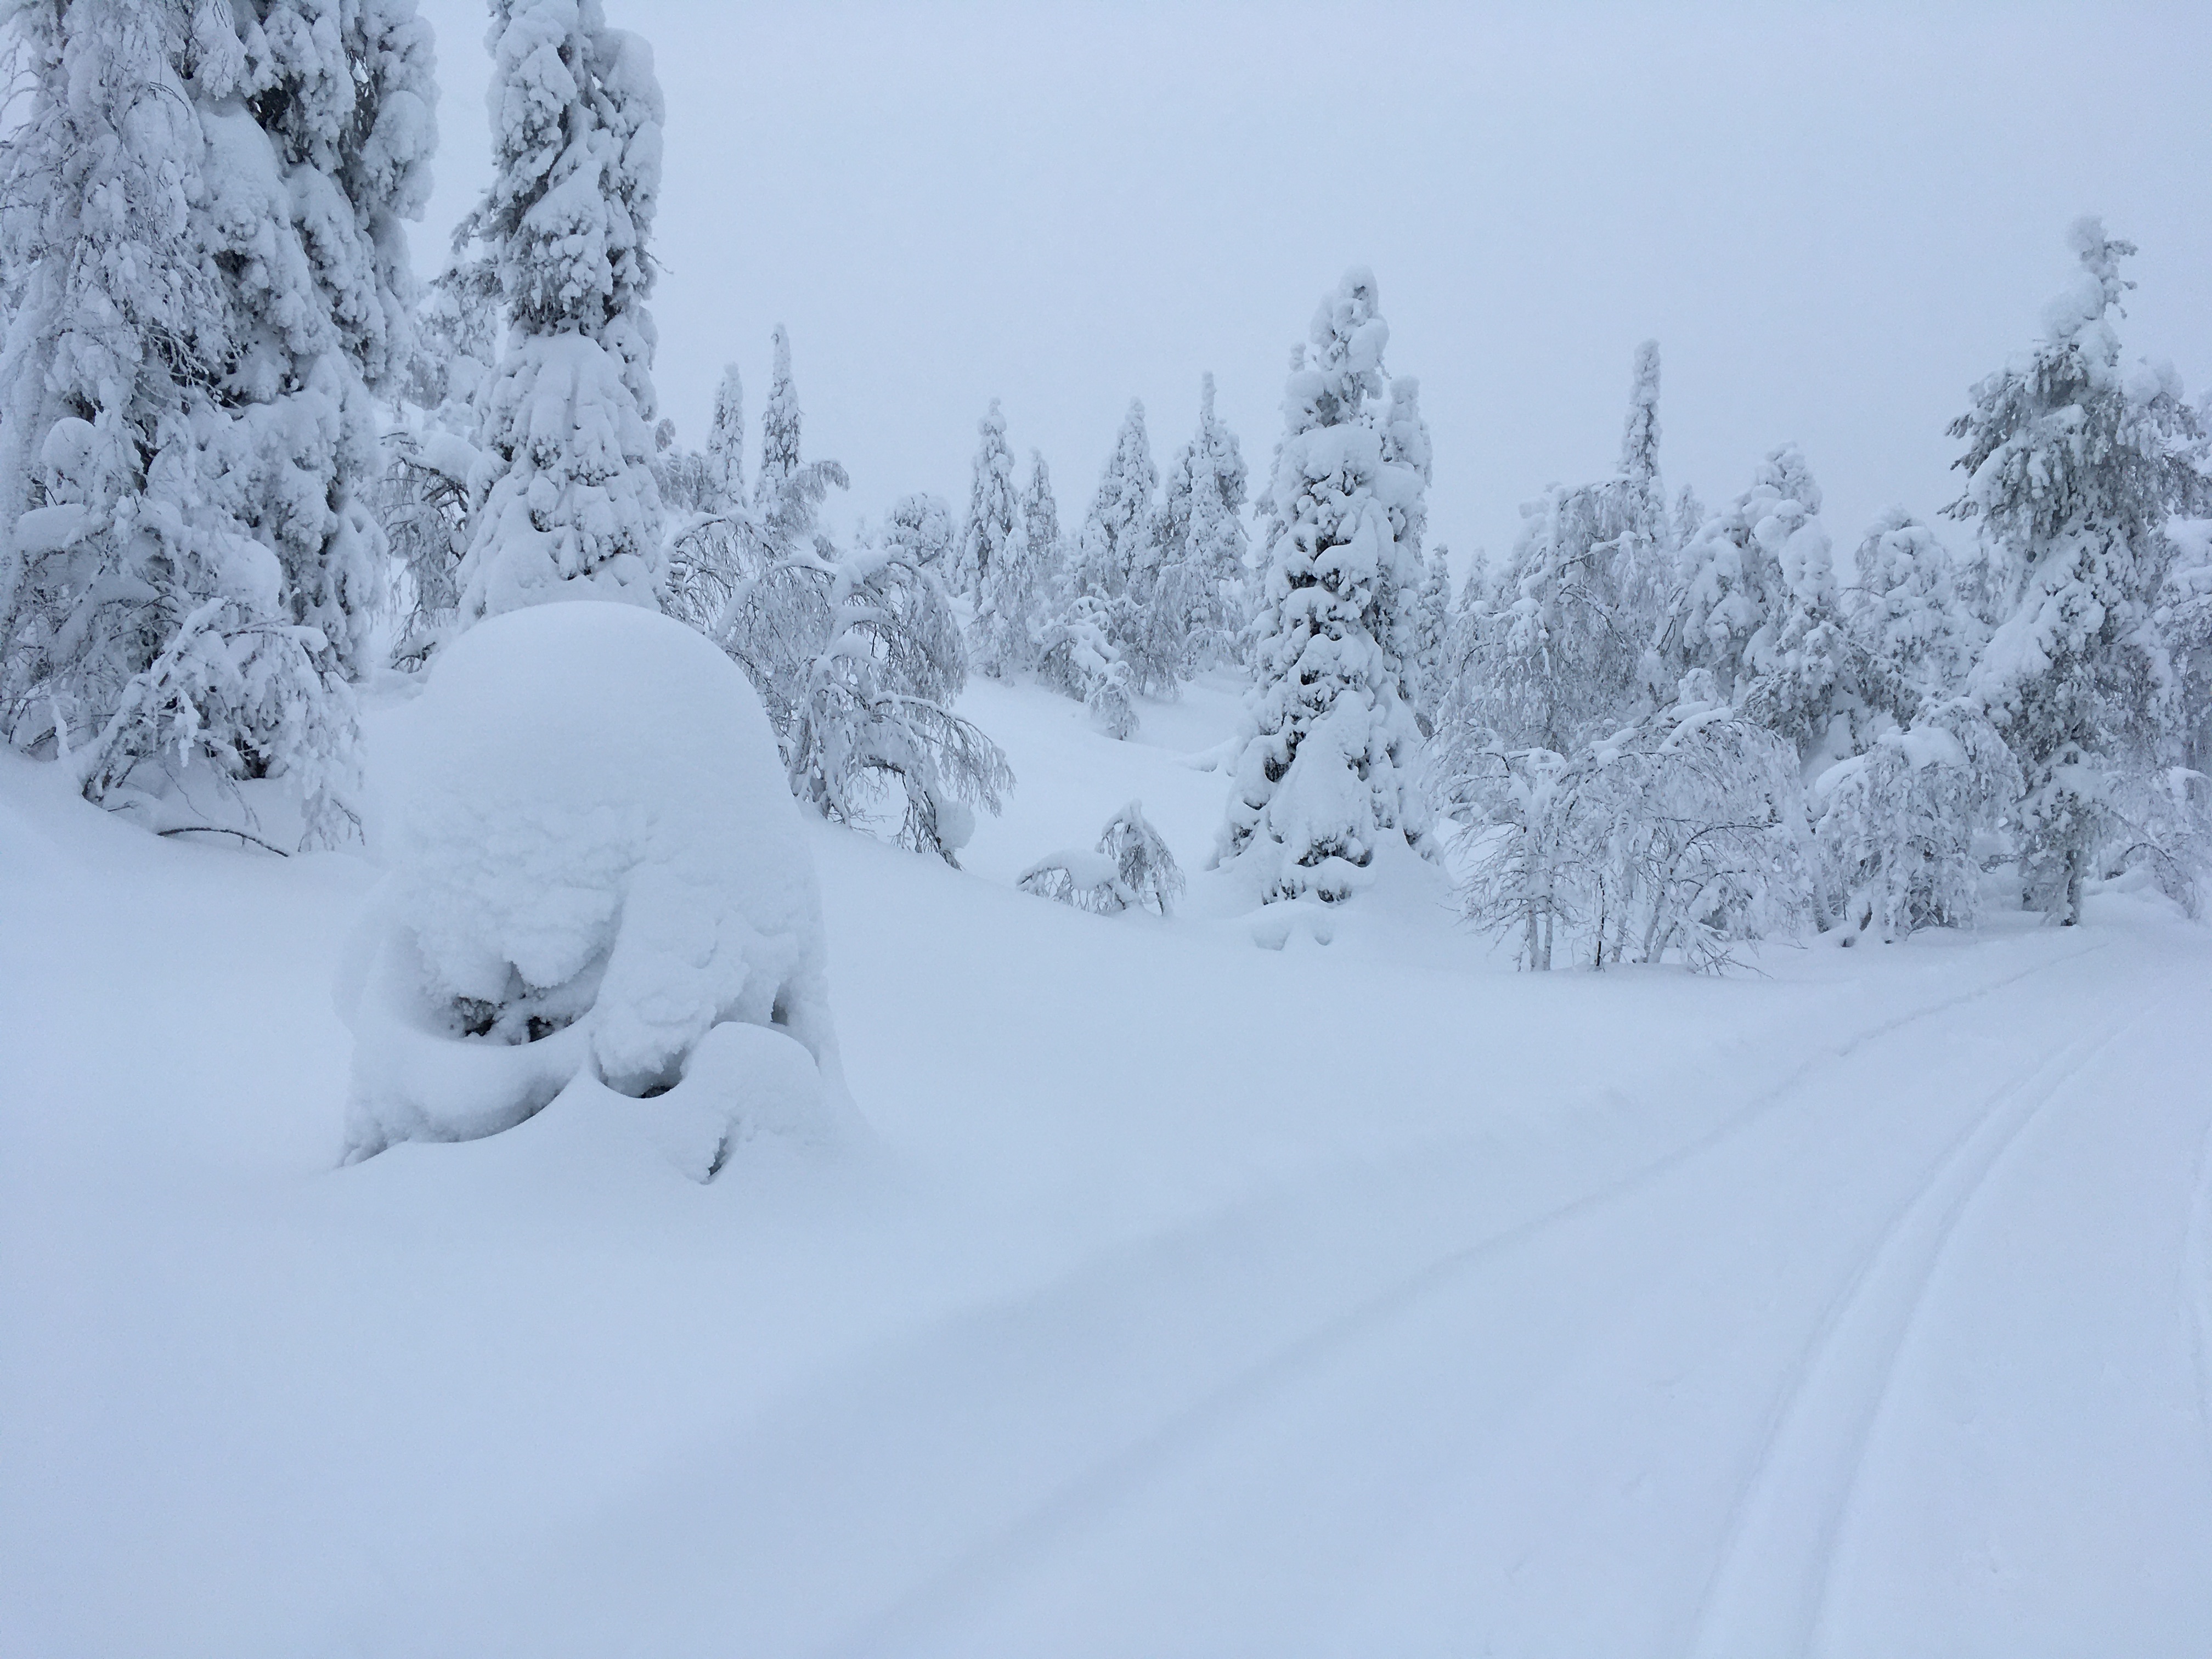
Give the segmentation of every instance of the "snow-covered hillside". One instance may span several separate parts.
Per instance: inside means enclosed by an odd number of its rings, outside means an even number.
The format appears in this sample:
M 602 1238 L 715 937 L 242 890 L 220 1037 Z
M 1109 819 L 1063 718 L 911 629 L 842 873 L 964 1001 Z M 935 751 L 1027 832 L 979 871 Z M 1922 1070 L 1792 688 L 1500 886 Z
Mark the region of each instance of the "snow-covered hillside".
M 961 709 L 1006 747 L 1019 785 L 964 852 L 965 872 L 808 818 L 830 931 L 830 988 L 864 1140 L 833 1152 L 755 1144 L 702 1186 L 646 1145 L 551 1112 L 488 1140 L 403 1146 L 340 1168 L 349 1041 L 331 1006 L 339 956 L 376 869 L 351 854 L 278 859 L 112 823 L 43 765 L 0 754 L 0 1651 L 27 1656 L 1503 1654 L 2185 1655 L 2212 1632 L 2211 937 L 2140 894 L 2099 892 L 2078 929 L 1997 914 L 1979 933 L 1765 952 L 1753 972 L 1705 979 L 1674 969 L 1522 975 L 1455 920 L 1444 875 L 1405 853 L 1348 907 L 1267 906 L 1203 866 L 1222 816 L 1233 689 L 1205 680 L 1117 744 L 1062 697 L 981 682 Z M 1137 798 L 1192 879 L 1175 915 L 1090 916 L 1013 890 L 1031 860 L 1088 841 Z

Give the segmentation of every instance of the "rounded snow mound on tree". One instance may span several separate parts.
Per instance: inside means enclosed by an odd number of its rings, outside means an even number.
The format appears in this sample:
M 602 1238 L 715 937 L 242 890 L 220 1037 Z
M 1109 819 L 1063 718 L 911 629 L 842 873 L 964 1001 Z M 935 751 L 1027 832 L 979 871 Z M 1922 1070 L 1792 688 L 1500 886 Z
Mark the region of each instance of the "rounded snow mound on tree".
M 356 939 L 339 1000 L 356 1037 L 347 1139 L 349 1162 L 404 1139 L 467 1140 L 514 1127 L 568 1091 L 605 1107 L 625 1096 L 686 1171 L 704 1179 L 741 1140 L 757 1133 L 828 1134 L 849 1122 L 826 993 L 824 937 L 815 875 L 773 734 L 751 686 L 726 655 L 683 623 L 629 605 L 577 600 L 530 607 L 485 620 L 460 635 L 439 656 L 422 694 L 399 718 L 378 769 L 378 836 L 389 872 Z

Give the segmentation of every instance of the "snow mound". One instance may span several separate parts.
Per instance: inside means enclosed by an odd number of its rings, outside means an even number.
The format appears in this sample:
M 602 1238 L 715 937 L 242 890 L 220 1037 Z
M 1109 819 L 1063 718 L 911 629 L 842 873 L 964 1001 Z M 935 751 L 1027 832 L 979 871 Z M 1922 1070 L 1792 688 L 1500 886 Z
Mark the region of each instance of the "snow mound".
M 568 601 L 526 608 L 481 622 L 445 649 L 420 697 L 398 716 L 377 780 L 387 874 L 356 937 L 339 1005 L 356 1038 L 347 1156 L 358 1160 L 402 1139 L 471 1139 L 513 1127 L 576 1084 L 639 1100 L 678 1166 L 703 1179 L 737 1142 L 756 1133 L 820 1134 L 849 1119 L 825 988 L 825 949 L 816 879 L 771 731 L 750 684 L 721 652 L 677 621 L 629 605 Z

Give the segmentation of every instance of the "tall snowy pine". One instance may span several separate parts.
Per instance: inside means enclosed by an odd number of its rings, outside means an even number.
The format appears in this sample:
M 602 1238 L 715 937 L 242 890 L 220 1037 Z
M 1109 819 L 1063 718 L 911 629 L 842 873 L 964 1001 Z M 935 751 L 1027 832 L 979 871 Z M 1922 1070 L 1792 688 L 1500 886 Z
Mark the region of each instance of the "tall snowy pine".
M 946 578 L 953 591 L 973 597 L 980 594 L 992 561 L 1013 532 L 1015 515 L 1012 457 L 1006 441 L 1006 422 L 996 398 L 978 424 L 979 444 L 972 464 L 970 500 L 962 526 L 957 556 Z
M 649 47 L 636 35 L 606 26 L 599 0 L 493 0 L 489 34 L 494 179 L 470 227 L 492 248 L 511 326 L 506 349 L 486 395 L 477 507 L 462 580 L 462 622 L 556 599 L 602 598 L 657 607 L 664 579 L 662 505 L 653 469 L 653 325 L 645 306 L 653 274 L 647 246 L 660 179 L 663 104 Z
M 1371 274 L 1355 268 L 1323 300 L 1312 323 L 1305 365 L 1291 374 L 1284 398 L 1285 429 L 1265 503 L 1273 532 L 1262 609 L 1254 626 L 1255 687 L 1217 855 L 1251 860 L 1263 900 L 1348 897 L 1386 838 L 1419 844 L 1426 828 L 1425 808 L 1411 772 L 1420 734 L 1402 696 L 1410 604 L 1423 575 L 1413 541 L 1421 514 L 1426 456 L 1403 455 L 1411 434 L 1378 402 L 1389 388 L 1382 362 L 1388 337 Z
M 1146 654 L 1179 681 L 1233 658 L 1245 623 L 1248 538 L 1243 519 L 1247 495 L 1247 473 L 1235 435 L 1216 414 L 1213 377 L 1203 376 L 1199 428 L 1172 459 L 1167 474 L 1154 532 L 1158 575 L 1147 618 L 1149 638 Z
M 1952 515 L 1977 522 L 2002 617 L 1969 678 L 1969 693 L 1985 708 L 2018 759 L 2027 791 L 2021 829 L 2027 902 L 2069 926 L 2080 921 L 2083 885 L 2131 792 L 2160 762 L 2162 743 L 2174 727 L 2172 664 L 2152 611 L 2174 555 L 2164 524 L 2196 488 L 2182 434 L 2189 415 L 2171 380 L 2151 373 L 2124 374 L 2112 319 L 2127 287 L 2118 265 L 2135 246 L 2106 235 L 2098 219 L 2084 218 L 2069 233 L 2081 272 L 2045 311 L 2045 338 L 1974 387 L 1972 406 L 1949 429 L 1968 447 L 1955 464 L 1970 480 Z
M 373 396 L 395 392 L 409 364 L 411 286 L 401 220 L 420 216 L 434 138 L 430 38 L 410 0 L 365 0 L 334 8 L 299 0 L 83 0 L 17 3 L 0 14 L 27 50 L 31 102 L 6 142 L 0 244 L 15 301 L 0 369 L 0 727 L 17 747 L 70 757 L 91 798 L 161 791 L 164 769 L 206 766 L 223 780 L 280 778 L 302 799 L 310 835 L 337 833 L 350 771 L 355 716 L 346 681 L 362 672 L 383 585 L 384 543 L 366 501 L 380 467 Z

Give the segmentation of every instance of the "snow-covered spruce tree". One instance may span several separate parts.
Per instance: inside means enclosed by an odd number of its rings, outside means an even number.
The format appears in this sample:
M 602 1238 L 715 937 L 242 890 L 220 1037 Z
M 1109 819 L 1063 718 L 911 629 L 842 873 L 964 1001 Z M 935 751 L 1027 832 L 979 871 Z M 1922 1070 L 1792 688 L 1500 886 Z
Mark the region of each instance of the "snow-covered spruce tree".
M 1263 900 L 1348 897 L 1387 836 L 1419 846 L 1426 829 L 1426 807 L 1410 775 L 1420 734 L 1401 693 L 1411 623 L 1404 611 L 1422 576 L 1417 554 L 1400 537 L 1417 523 L 1424 488 L 1422 465 L 1389 457 L 1388 412 L 1370 406 L 1389 387 L 1382 359 L 1388 337 L 1371 273 L 1354 268 L 1322 302 L 1310 330 L 1310 354 L 1285 385 L 1285 434 L 1266 499 L 1273 526 L 1265 599 L 1253 630 L 1256 683 L 1216 857 L 1250 860 Z
M 1032 449 L 1029 478 L 1023 489 L 1020 500 L 1024 541 L 1036 570 L 1041 598 L 1056 593 L 1065 576 L 1066 557 L 1057 507 L 1048 465 L 1041 452 Z
M 1147 619 L 1151 635 L 1146 655 L 1178 681 L 1233 659 L 1246 623 L 1248 536 L 1242 520 L 1247 497 L 1247 473 L 1235 435 L 1216 414 L 1214 380 L 1210 372 L 1202 378 L 1200 426 L 1169 465 L 1154 531 L 1158 576 Z
M 302 3 L 76 0 L 73 4 L 8 4 L 1 15 L 26 52 L 29 100 L 0 158 L 0 252 L 10 301 L 7 346 L 0 357 L 0 727 L 19 748 L 68 757 L 94 800 L 161 789 L 162 773 L 204 766 L 224 781 L 281 777 L 305 803 L 309 835 L 337 834 L 351 768 L 355 715 L 346 682 L 367 666 L 373 620 L 384 599 L 383 541 L 367 503 L 380 465 L 374 397 L 396 392 L 410 355 L 404 218 L 420 216 L 434 137 L 429 35 L 408 0 L 366 0 L 328 18 Z
M 1553 486 L 1522 508 L 1524 526 L 1486 611 L 1479 611 L 1465 643 L 1465 683 L 1454 700 L 1455 723 L 1474 730 L 1449 732 L 1447 742 L 1499 740 L 1510 747 L 1534 745 L 1564 753 L 1673 696 L 1674 677 L 1661 671 L 1653 647 L 1672 594 L 1674 558 L 1658 471 L 1658 348 L 1649 341 L 1638 349 L 1619 471 L 1613 477 L 1585 486 Z
M 1415 716 L 1425 732 L 1433 733 L 1450 684 L 1449 640 L 1455 608 L 1448 550 L 1441 543 L 1428 555 L 1427 566 L 1413 610 L 1415 648 L 1413 666 Z
M 1720 695 L 1790 740 L 1808 761 L 1820 757 L 1843 693 L 1844 654 L 1840 605 L 1827 537 L 1818 520 L 1821 495 L 1795 445 L 1783 445 L 1762 461 L 1751 488 L 1703 525 L 1681 555 L 1681 579 L 1662 637 L 1668 675 L 1709 672 Z
M 1554 485 L 1522 507 L 1522 527 L 1487 605 L 1474 614 L 1455 718 L 1478 746 L 1494 739 L 1513 749 L 1536 747 L 1563 753 L 1624 717 L 1635 692 L 1640 654 L 1636 631 L 1623 625 L 1610 552 L 1608 505 L 1602 487 Z
M 548 599 L 601 598 L 657 607 L 664 579 L 663 511 L 654 473 L 653 329 L 646 306 L 653 271 L 647 246 L 660 179 L 662 101 L 649 48 L 639 36 L 606 26 L 599 0 L 492 0 L 490 94 L 495 179 L 467 225 L 491 249 L 510 325 L 506 348 L 485 397 L 471 547 L 462 571 L 461 623 Z
M 2019 823 L 2027 898 L 2033 907 L 2069 926 L 2080 920 L 2084 881 L 2098 872 L 2100 846 L 2115 834 L 2116 787 L 2153 773 L 2172 731 L 2171 662 L 2152 611 L 2173 556 L 2164 523 L 2194 486 L 2185 444 L 2179 441 L 2186 410 L 2170 377 L 2124 374 L 2112 317 L 2126 287 L 2118 263 L 2136 250 L 2088 217 L 2070 230 L 2081 272 L 2045 312 L 2044 340 L 1974 387 L 1972 405 L 1949 429 L 1967 445 L 1956 464 L 1970 482 L 1950 513 L 1977 524 L 2004 615 L 1969 678 L 1968 692 L 1990 714 L 2021 764 L 2027 794 Z
M 975 594 L 976 605 L 971 634 L 975 665 L 994 678 L 1028 668 L 1035 659 L 1037 588 L 1036 567 L 1027 548 L 1012 453 L 1005 440 L 1005 422 L 995 398 L 978 428 L 981 441 L 975 462 L 970 501 L 954 565 L 956 585 Z
M 1164 665 L 1152 659 L 1146 613 L 1156 577 L 1158 550 L 1152 535 L 1158 474 L 1152 456 L 1141 401 L 1132 400 L 1077 539 L 1066 592 L 1068 607 L 1095 618 L 1117 657 L 1128 664 L 1133 691 L 1172 684 Z
M 1859 692 L 1869 709 L 1910 726 L 1923 708 L 1933 708 L 1958 692 L 1988 633 L 1959 596 L 1951 553 L 1932 529 L 1903 507 L 1890 507 L 1876 519 L 1855 553 L 1855 582 L 1844 595 L 1845 618 Z
M 1017 508 L 1013 459 L 1006 439 L 1006 421 L 995 398 L 977 425 L 979 442 L 971 466 L 971 489 L 967 512 L 962 522 L 957 556 L 945 576 L 951 591 L 972 598 L 979 595 L 993 558 L 1013 532 Z
M 848 488 L 847 471 L 835 459 L 807 460 L 803 456 L 803 420 L 792 374 L 787 333 L 779 325 L 773 336 L 775 369 L 771 396 L 762 422 L 763 463 L 749 501 L 741 494 L 742 404 L 734 370 L 726 371 L 716 402 L 717 427 L 709 438 L 721 447 L 703 458 L 702 504 L 670 537 L 668 610 L 718 640 L 749 666 L 798 662 L 801 639 L 783 628 L 781 612 L 794 561 L 802 565 L 808 552 L 834 559 L 835 549 L 819 530 L 822 507 L 831 489 Z M 781 732 L 775 686 L 788 677 L 773 670 L 755 683 Z
M 744 500 L 743 451 L 744 441 L 742 380 L 736 364 L 726 364 L 717 386 L 704 448 L 706 488 L 698 504 L 702 510 L 726 511 Z

